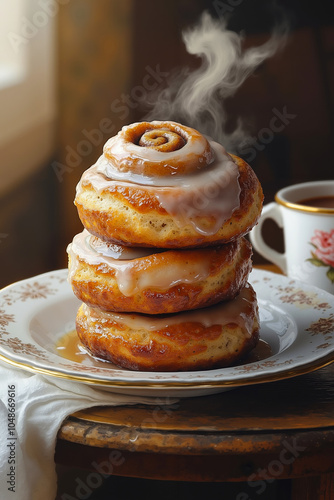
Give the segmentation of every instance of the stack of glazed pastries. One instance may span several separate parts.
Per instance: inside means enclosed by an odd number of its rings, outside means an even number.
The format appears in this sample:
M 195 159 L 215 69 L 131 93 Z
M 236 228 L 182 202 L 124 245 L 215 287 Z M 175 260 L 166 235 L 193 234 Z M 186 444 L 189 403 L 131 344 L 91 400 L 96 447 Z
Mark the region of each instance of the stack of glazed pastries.
M 69 280 L 75 294 L 82 302 L 76 317 L 76 329 L 81 342 L 93 355 L 128 369 L 150 371 L 173 371 L 217 368 L 230 365 L 250 351 L 257 343 L 259 330 L 258 309 L 255 292 L 247 282 L 251 267 L 251 246 L 244 236 L 256 223 L 262 210 L 263 196 L 260 184 L 252 169 L 242 159 L 227 153 L 220 144 L 208 140 L 195 130 L 177 123 L 153 121 L 137 123 L 125 127 L 114 137 L 108 140 L 97 163 L 84 172 L 77 188 L 75 203 L 84 228 L 83 232 L 75 236 L 68 248 L 69 260 Z

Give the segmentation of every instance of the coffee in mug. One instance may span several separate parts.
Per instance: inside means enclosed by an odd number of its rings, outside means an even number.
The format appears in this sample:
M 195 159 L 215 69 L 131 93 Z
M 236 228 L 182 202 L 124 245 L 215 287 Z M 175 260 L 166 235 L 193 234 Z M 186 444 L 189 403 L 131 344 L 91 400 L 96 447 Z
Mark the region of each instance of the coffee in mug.
M 328 196 L 324 197 L 310 198 L 303 200 L 299 200 L 298 204 L 312 207 L 325 208 L 333 208 L 334 210 L 334 196 Z
M 250 233 L 250 238 L 254 248 L 264 257 L 276 265 L 286 274 L 290 277 L 298 279 L 328 291 L 334 294 L 334 180 L 327 181 L 316 181 L 293 185 L 282 189 L 275 195 L 275 201 L 264 206 L 260 220 Z M 272 248 L 264 241 L 262 233 L 263 224 L 266 219 L 272 219 L 283 229 L 285 252 L 281 253 Z

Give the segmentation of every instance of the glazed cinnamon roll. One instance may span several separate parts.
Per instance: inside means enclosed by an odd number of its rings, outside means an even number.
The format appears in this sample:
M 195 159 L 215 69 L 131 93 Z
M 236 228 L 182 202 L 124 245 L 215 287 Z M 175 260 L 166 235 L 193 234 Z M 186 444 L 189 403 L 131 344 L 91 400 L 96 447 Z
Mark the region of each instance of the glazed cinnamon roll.
M 84 173 L 78 185 L 75 201 L 81 221 L 89 232 L 105 241 L 127 246 L 170 248 L 189 248 L 226 243 L 235 240 L 248 232 L 257 223 L 262 207 L 263 195 L 260 184 L 255 174 L 248 164 L 236 156 L 228 154 L 220 144 L 208 140 L 195 130 L 173 122 L 139 122 L 125 127 L 105 144 L 103 154 L 93 166 Z
M 245 285 L 252 266 L 251 257 L 252 253 L 250 244 L 244 237 L 228 244 L 211 248 L 172 250 L 132 248 L 106 243 L 85 231 L 75 236 L 68 248 L 69 260 L 69 280 L 76 296 L 85 303 L 107 311 L 134 312 L 150 314 L 164 314 L 204 307 L 225 300 L 233 299 Z
M 250 285 L 246 285 L 235 299 L 211 307 L 173 315 L 156 317 L 134 314 L 105 312 L 83 304 L 79 309 L 76 319 L 76 328 L 81 342 L 95 356 L 112 362 L 124 368 L 148 371 L 182 371 L 218 368 L 231 365 L 256 346 L 259 334 L 259 326 L 258 309 L 255 292 Z

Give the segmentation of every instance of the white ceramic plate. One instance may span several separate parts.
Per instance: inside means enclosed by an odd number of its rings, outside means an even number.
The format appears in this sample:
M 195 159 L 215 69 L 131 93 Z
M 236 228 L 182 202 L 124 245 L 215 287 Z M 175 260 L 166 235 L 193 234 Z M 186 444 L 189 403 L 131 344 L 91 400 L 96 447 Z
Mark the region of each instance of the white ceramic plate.
M 257 293 L 259 303 L 261 326 L 260 337 L 271 345 L 272 352 L 269 358 L 248 364 L 220 369 L 190 372 L 135 372 L 119 368 L 109 363 L 95 361 L 86 355 L 78 362 L 64 358 L 60 350 L 56 348 L 58 341 L 68 332 L 74 329 L 75 316 L 79 303 L 67 282 L 67 270 L 59 270 L 31 278 L 6 287 L 0 293 L 0 359 L 19 367 L 35 372 L 90 384 L 116 392 L 150 395 L 176 395 L 180 397 L 193 396 L 218 392 L 234 387 L 257 383 L 274 381 L 309 372 L 332 362 L 334 358 L 334 296 L 321 290 L 283 276 L 259 270 L 253 270 L 249 280 Z

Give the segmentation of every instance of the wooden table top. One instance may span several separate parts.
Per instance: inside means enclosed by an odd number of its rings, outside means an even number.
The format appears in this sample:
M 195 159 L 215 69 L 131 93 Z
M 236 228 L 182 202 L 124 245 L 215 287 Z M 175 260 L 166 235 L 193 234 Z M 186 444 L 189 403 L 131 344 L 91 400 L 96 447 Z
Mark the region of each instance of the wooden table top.
M 286 463 L 280 463 L 280 479 L 320 476 L 321 480 L 334 470 L 334 364 L 310 373 L 281 381 L 238 388 L 215 395 L 181 399 L 170 406 L 162 406 L 158 398 L 152 406 L 103 407 L 75 413 L 64 422 L 59 432 L 56 453 L 56 462 L 68 465 L 73 463 L 89 469 L 91 463 L 105 463 L 116 450 L 121 451 L 124 462 L 115 473 L 121 476 L 181 481 L 248 481 L 250 477 L 257 478 L 260 470 L 267 470 L 269 464 L 276 464 L 283 452 L 291 455 L 296 450 L 296 457 Z M 297 493 L 303 487 L 298 482 Z M 331 479 L 331 489 L 334 484 Z
M 75 413 L 64 422 L 58 438 L 93 446 L 105 446 L 112 433 L 119 428 L 123 430 L 124 446 L 128 446 L 128 436 L 124 429 L 135 429 L 144 435 L 146 431 L 158 430 L 165 433 L 196 432 L 204 435 L 215 433 L 270 433 L 280 431 L 314 430 L 334 427 L 334 364 L 310 373 L 281 381 L 236 388 L 216 395 L 180 399 L 169 406 L 164 406 L 164 398 L 155 398 L 153 406 L 139 405 L 135 406 L 99 407 Z M 91 431 L 101 428 L 101 433 Z M 91 432 L 85 432 L 89 428 Z
M 247 480 L 247 474 L 242 467 L 232 467 L 233 456 L 252 456 L 252 468 L 256 468 L 256 461 L 279 456 L 286 440 L 297 440 L 306 451 L 302 465 L 286 466 L 285 477 L 298 477 L 307 470 L 315 474 L 334 470 L 334 363 L 306 374 L 283 380 L 240 387 L 214 395 L 180 399 L 169 406 L 163 404 L 165 398 L 155 398 L 151 407 L 144 405 L 94 408 L 72 414 L 63 424 L 58 435 L 58 457 L 68 453 L 70 444 L 98 449 L 119 449 L 124 453 L 139 454 L 142 458 L 141 477 L 161 477 L 161 467 L 154 473 L 155 462 L 150 462 L 148 476 L 143 472 L 144 456 L 149 454 L 174 456 L 174 463 L 187 455 L 207 457 L 198 469 L 205 480 L 217 480 L 214 470 L 217 462 L 211 463 L 208 457 L 227 456 L 228 460 L 224 464 L 224 476 L 226 480 Z M 184 479 L 186 465 L 182 462 L 183 476 L 173 465 L 173 472 L 168 475 L 167 479 Z M 131 462 L 130 457 L 127 461 L 127 468 Z M 188 469 L 188 477 L 193 477 Z M 223 474 L 220 468 L 217 473 Z

